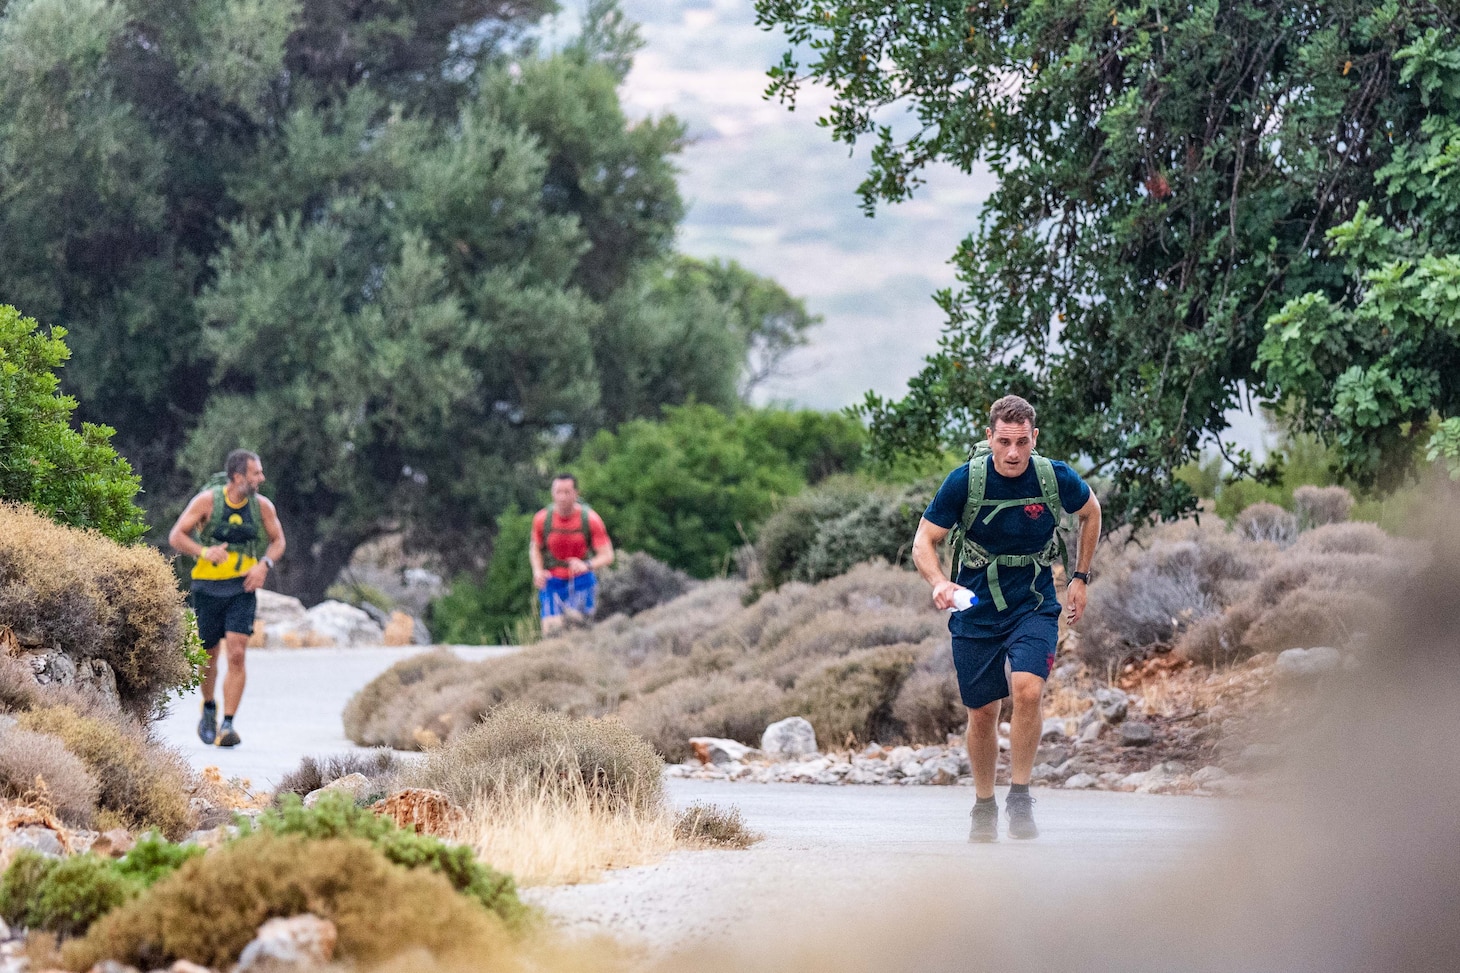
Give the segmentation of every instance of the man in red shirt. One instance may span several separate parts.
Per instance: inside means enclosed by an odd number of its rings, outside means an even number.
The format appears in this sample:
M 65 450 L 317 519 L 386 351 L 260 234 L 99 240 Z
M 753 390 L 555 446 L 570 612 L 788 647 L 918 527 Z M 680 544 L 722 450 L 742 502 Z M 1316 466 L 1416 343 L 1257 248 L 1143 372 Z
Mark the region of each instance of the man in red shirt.
M 528 552 L 539 597 L 543 632 L 545 636 L 559 631 L 564 623 L 565 611 L 591 618 L 595 605 L 596 579 L 593 571 L 613 563 L 614 551 L 602 519 L 578 498 L 576 477 L 566 473 L 555 476 L 551 485 L 552 504 L 534 515 Z

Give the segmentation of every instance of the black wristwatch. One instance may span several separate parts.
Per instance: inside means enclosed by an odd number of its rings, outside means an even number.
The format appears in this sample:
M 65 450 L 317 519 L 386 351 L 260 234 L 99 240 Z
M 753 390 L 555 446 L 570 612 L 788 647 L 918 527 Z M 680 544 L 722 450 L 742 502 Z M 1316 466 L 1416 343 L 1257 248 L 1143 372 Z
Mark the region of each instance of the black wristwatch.
M 1077 571 L 1071 573 L 1068 583 L 1078 580 L 1084 582 L 1088 585 L 1091 576 L 1086 572 Z

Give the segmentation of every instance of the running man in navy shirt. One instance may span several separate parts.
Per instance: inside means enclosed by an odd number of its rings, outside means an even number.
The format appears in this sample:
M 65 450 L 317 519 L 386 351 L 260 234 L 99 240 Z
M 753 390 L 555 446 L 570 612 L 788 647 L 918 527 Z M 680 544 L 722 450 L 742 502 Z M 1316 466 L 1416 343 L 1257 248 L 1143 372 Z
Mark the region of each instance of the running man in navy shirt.
M 1065 462 L 1049 462 L 1045 469 L 1054 482 L 1042 483 L 1037 460 L 1032 458 L 1038 437 L 1034 408 L 1024 399 L 1010 394 L 992 405 L 987 434 L 992 453 L 971 462 L 983 464 L 983 506 L 972 513 L 968 536 L 979 554 L 961 559 L 955 550 L 956 581 L 944 576 L 937 549 L 952 529 L 963 522 L 970 491 L 970 466 L 966 464 L 949 474 L 922 518 L 914 542 L 913 559 L 920 573 L 932 586 L 935 607 L 953 609 L 955 594 L 964 587 L 976 594 L 977 602 L 951 616 L 952 648 L 962 701 L 968 711 L 967 744 L 976 790 L 970 841 L 991 841 L 997 838 L 998 811 L 994 788 L 998 748 L 997 727 L 1001 701 L 1012 694 L 1011 749 L 1011 788 L 1005 800 L 1011 838 L 1037 837 L 1028 787 L 1042 728 L 1042 692 L 1055 656 L 1060 609 L 1047 552 L 1058 521 L 1048 502 L 1056 491 L 1063 511 L 1079 516 L 1078 559 L 1065 590 L 1065 611 L 1071 624 L 1078 623 L 1086 607 L 1088 575 L 1101 528 L 1100 504 L 1089 487 Z

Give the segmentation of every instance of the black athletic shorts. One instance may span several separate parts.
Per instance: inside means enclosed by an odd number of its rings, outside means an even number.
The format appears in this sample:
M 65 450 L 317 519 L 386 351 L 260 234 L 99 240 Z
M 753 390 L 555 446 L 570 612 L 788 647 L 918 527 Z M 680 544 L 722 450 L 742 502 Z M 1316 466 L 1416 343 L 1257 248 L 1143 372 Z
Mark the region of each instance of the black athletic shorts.
M 191 594 L 192 604 L 197 617 L 200 638 L 206 648 L 211 649 L 224 640 L 225 634 L 229 632 L 252 635 L 257 601 L 256 593 L 250 592 L 241 592 L 229 595 L 218 596 L 195 590 Z

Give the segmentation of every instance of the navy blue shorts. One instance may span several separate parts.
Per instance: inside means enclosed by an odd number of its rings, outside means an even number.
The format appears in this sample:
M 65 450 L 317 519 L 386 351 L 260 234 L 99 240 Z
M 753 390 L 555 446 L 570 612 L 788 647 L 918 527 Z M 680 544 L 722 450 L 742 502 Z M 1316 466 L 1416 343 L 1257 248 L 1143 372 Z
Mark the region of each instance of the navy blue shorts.
M 210 595 L 200 591 L 192 591 L 191 597 L 198 624 L 200 639 L 203 645 L 210 650 L 224 640 L 225 634 L 230 632 L 251 635 L 253 631 L 257 600 L 256 594 L 251 592 L 222 596 Z
M 538 593 L 542 619 L 562 615 L 566 608 L 590 618 L 593 614 L 596 606 L 596 579 L 592 571 L 571 579 L 562 579 L 555 576 L 549 578 L 545 588 Z
M 1012 671 L 1031 673 L 1047 680 L 1056 654 L 1059 618 L 1058 613 L 1031 613 L 1019 621 L 1011 632 L 1001 637 L 983 638 L 956 636 L 952 637 L 952 652 L 963 704 L 969 708 L 978 708 L 1009 696 L 1010 690 L 1005 670 L 1006 658 Z

